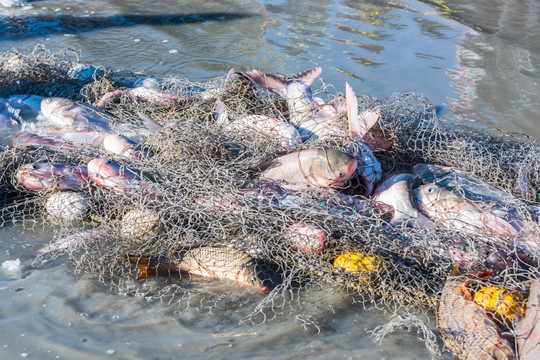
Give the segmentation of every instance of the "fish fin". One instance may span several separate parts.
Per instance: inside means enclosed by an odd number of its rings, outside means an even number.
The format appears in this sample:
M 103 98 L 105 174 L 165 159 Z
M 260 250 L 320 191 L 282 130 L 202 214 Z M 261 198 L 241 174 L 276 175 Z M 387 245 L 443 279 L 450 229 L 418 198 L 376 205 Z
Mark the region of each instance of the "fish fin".
M 471 293 L 465 286 L 465 284 L 459 286 L 462 293 L 462 296 L 467 299 L 472 301 L 473 299 L 473 297 Z
M 275 73 L 271 73 L 265 74 L 258 70 L 252 70 L 252 71 L 241 73 L 250 79 L 254 82 L 263 87 L 271 90 L 281 95 L 281 90 L 285 89 L 288 84 L 292 83 L 284 75 Z
M 220 99 L 217 99 L 214 107 L 213 114 L 214 119 L 218 124 L 222 125 L 227 122 L 229 120 L 227 107 L 225 105 Z
M 346 82 L 346 98 L 347 112 L 348 124 L 350 136 L 355 137 L 355 136 L 362 137 L 366 134 L 361 132 L 362 130 L 358 114 L 358 100 L 356 94 L 350 85 Z
M 149 130 L 153 132 L 155 132 L 159 131 L 163 129 L 163 125 L 160 124 L 148 116 L 140 112 L 137 112 L 137 114 L 141 120 L 142 120 L 145 127 Z
M 136 280 L 142 280 L 150 276 L 156 276 L 157 274 L 156 267 L 151 265 L 153 262 L 151 256 L 129 255 L 125 254 L 121 256 L 126 260 L 129 260 L 130 263 L 136 265 L 139 271 L 139 274 Z
M 230 85 L 232 77 L 236 72 L 235 68 L 233 66 L 228 72 L 225 79 L 224 86 L 225 89 Z
M 460 270 L 458 265 L 456 264 L 455 264 L 451 273 L 450 276 L 458 276 L 462 274 Z
M 251 169 L 262 172 L 266 171 L 273 168 L 277 166 L 279 166 L 280 162 L 274 159 L 273 160 L 265 161 L 251 167 Z
M 312 69 L 304 71 L 295 75 L 291 77 L 292 80 L 299 81 L 308 86 L 311 86 L 317 78 L 321 75 L 322 71 L 322 67 L 317 67 Z
M 492 271 L 487 271 L 477 274 L 476 276 L 478 279 L 485 280 L 491 277 L 492 275 Z

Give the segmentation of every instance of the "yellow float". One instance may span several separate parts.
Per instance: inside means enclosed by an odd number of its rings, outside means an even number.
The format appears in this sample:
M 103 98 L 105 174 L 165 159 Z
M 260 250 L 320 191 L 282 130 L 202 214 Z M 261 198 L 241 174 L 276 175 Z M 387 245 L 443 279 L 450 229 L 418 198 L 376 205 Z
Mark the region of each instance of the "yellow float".
M 376 256 L 371 256 L 360 253 L 346 253 L 339 256 L 334 260 L 333 265 L 334 267 L 341 268 L 349 272 L 363 274 L 361 275 L 369 276 L 370 281 L 374 279 L 374 277 L 384 268 L 383 260 Z
M 516 314 L 523 316 L 525 311 L 524 304 L 525 297 L 518 292 L 494 286 L 487 286 L 489 287 L 484 287 L 475 293 L 474 298 L 474 302 L 483 307 L 486 311 L 492 315 L 493 319 L 497 322 L 510 327 L 515 319 Z

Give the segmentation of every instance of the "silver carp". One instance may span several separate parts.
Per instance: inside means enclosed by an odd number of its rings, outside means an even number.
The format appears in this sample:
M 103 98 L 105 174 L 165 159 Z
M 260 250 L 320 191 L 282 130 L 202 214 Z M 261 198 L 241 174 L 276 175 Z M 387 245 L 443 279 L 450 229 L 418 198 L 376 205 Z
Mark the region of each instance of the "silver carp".
M 83 103 L 64 98 L 54 97 L 44 99 L 41 103 L 41 111 L 43 115 L 52 125 L 63 128 L 72 128 L 78 130 L 106 132 L 111 132 L 111 122 L 114 121 L 114 117 L 98 109 Z
M 25 187 L 31 190 L 37 191 L 74 190 L 80 190 L 88 185 L 88 172 L 86 167 L 67 164 L 39 163 L 31 163 L 20 166 L 15 175 L 18 182 Z
M 110 189 L 120 194 L 132 194 L 136 192 L 142 192 L 150 197 L 159 195 L 158 186 L 151 182 L 141 179 L 139 176 L 129 169 L 119 164 L 115 161 L 98 158 L 91 160 L 88 164 L 88 178 L 101 187 Z
M 218 98 L 214 110 L 214 117 L 217 123 L 230 130 L 236 130 L 250 132 L 261 135 L 265 137 L 273 138 L 277 140 L 281 146 L 287 149 L 295 149 L 302 143 L 302 139 L 297 129 L 292 125 L 282 120 L 275 119 L 264 115 L 249 115 L 241 117 L 231 121 L 228 116 L 228 112 L 224 104 Z
M 376 188 L 373 195 L 373 199 L 392 206 L 395 211 L 389 224 L 393 226 L 402 224 L 406 226 L 410 226 L 416 228 L 434 229 L 438 227 L 415 207 L 412 193 L 414 185 L 419 181 L 418 177 L 411 174 L 403 173 L 401 174 L 395 174 L 388 177 L 381 183 Z
M 289 113 L 289 120 L 298 130 L 303 139 L 307 141 L 336 132 L 340 132 L 343 126 L 341 119 L 343 113 L 344 107 L 336 104 L 325 104 L 319 99 L 312 98 L 311 86 L 316 79 L 320 76 L 323 68 L 318 67 L 297 74 L 290 77 L 275 73 L 271 73 L 265 74 L 257 70 L 253 70 L 249 72 L 242 73 L 247 77 L 259 85 L 277 93 L 283 97 L 287 102 Z
M 283 187 L 295 190 L 306 189 L 312 187 L 327 187 L 340 188 L 345 187 L 347 183 L 356 170 L 357 164 L 357 159 L 343 152 L 331 149 L 321 148 L 315 148 L 306 150 L 298 151 L 258 165 L 258 169 L 262 171 L 261 178 L 284 183 Z

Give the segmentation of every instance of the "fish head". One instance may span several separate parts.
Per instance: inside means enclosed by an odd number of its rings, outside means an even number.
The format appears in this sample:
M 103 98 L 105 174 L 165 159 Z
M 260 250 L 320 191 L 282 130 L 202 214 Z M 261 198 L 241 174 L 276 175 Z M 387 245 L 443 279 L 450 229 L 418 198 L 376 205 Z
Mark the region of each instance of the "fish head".
M 315 180 L 314 185 L 326 187 L 344 187 L 355 172 L 358 164 L 357 158 L 343 152 L 331 149 L 323 149 L 325 148 L 319 150 L 320 154 L 317 161 L 310 170 L 310 174 Z
M 77 190 L 87 183 L 88 178 L 86 168 L 82 167 L 76 167 L 68 164 L 36 163 L 22 165 L 18 170 L 15 176 L 18 182 L 29 189 L 37 191 L 68 190 Z
M 18 183 L 31 190 L 39 191 L 52 190 L 55 181 L 54 176 L 53 165 L 49 163 L 31 163 L 20 166 L 17 171 L 15 176 Z
M 440 196 L 443 189 L 437 185 L 433 184 L 427 184 L 419 187 L 413 191 L 413 197 L 418 208 L 421 212 L 426 213 L 440 200 Z
M 56 112 L 63 108 L 73 105 L 73 101 L 64 98 L 56 97 L 49 97 L 51 98 L 46 98 L 41 101 L 41 111 L 44 116 L 48 118 L 55 112 Z

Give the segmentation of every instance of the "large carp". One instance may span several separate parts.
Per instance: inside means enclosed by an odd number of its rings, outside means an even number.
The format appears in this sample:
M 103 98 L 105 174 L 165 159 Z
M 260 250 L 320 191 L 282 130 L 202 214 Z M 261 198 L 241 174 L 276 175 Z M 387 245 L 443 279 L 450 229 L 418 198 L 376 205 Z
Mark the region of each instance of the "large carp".
M 314 148 L 311 149 L 299 151 L 285 155 L 278 158 L 258 165 L 257 168 L 262 171 L 261 178 L 279 182 L 283 182 L 283 187 L 296 190 L 306 189 L 310 187 L 328 187 L 339 188 L 344 187 L 355 171 L 357 166 L 357 159 L 343 152 L 331 149 L 323 148 Z
M 22 185 L 30 190 L 39 191 L 72 190 L 79 190 L 88 185 L 88 172 L 86 167 L 82 166 L 76 166 L 68 164 L 62 164 L 44 163 L 31 163 L 20 166 L 15 175 L 17 181 Z
M 41 106 L 41 111 L 43 115 L 52 125 L 63 128 L 73 128 L 78 130 L 107 132 L 111 132 L 111 123 L 114 119 L 113 116 L 89 105 L 79 102 L 64 98 L 56 97 L 42 99 Z
M 437 325 L 445 345 L 453 354 L 461 360 L 508 360 L 516 358 L 513 349 L 509 342 L 502 334 L 498 326 L 486 313 L 485 309 L 474 302 L 472 296 L 466 286 L 470 283 L 471 277 L 458 276 L 458 272 L 454 270 L 453 275 L 447 279 L 437 305 Z M 490 276 L 491 272 L 476 275 L 477 278 L 484 279 Z
M 266 293 L 270 291 L 267 277 L 261 267 L 252 257 L 241 251 L 228 247 L 218 247 L 204 246 L 190 249 L 178 250 L 171 252 L 168 257 L 154 257 L 131 255 L 124 256 L 132 263 L 136 265 L 140 270 L 140 274 L 137 280 L 143 279 L 149 276 L 162 275 L 169 276 L 174 274 L 185 273 L 220 280 L 231 280 L 239 284 L 256 287 L 261 293 Z

